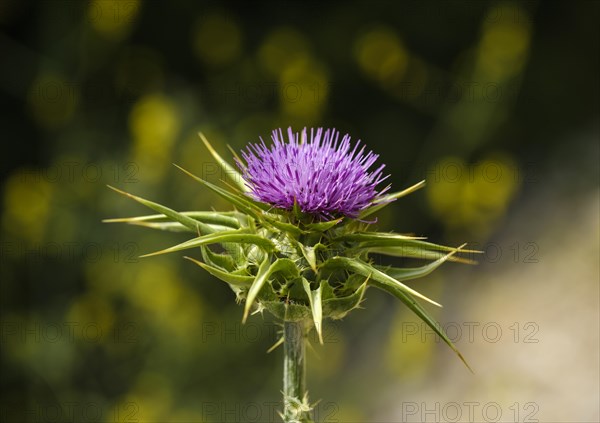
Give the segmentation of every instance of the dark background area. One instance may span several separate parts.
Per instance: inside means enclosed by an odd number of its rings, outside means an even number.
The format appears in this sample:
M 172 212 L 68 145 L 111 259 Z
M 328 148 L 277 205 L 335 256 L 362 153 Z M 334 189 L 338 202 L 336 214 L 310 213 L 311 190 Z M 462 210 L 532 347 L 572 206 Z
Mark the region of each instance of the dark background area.
M 361 140 L 385 162 L 395 191 L 427 178 L 427 187 L 397 202 L 379 215 L 378 228 L 427 236 L 435 242 L 457 245 L 465 241 L 485 251 L 477 267 L 450 264 L 419 283 L 424 292 L 446 305 L 437 315 L 448 331 L 462 331 L 455 341 L 477 372 L 471 376 L 451 352 L 391 298 L 370 289 L 364 307 L 341 321 L 329 322 L 324 347 L 315 342 L 309 365 L 310 398 L 323 399 L 316 409 L 318 422 L 394 421 L 452 420 L 450 404 L 458 403 L 462 421 L 468 421 L 466 402 L 478 402 L 475 421 L 493 421 L 485 405 L 498 404 L 506 421 L 598 421 L 598 147 L 600 3 L 595 1 L 519 2 L 478 1 L 272 2 L 0 0 L 0 125 L 2 129 L 0 283 L 0 421 L 212 421 L 278 421 L 282 352 L 265 352 L 277 340 L 278 326 L 268 315 L 241 326 L 241 310 L 229 288 L 175 254 L 139 260 L 138 256 L 184 240 L 180 235 L 100 223 L 103 218 L 145 214 L 146 210 L 106 189 L 106 183 L 181 210 L 229 209 L 228 205 L 179 172 L 173 162 L 216 183 L 221 177 L 195 134 L 202 130 L 225 158 L 262 136 L 267 141 L 273 128 L 334 127 Z M 466 336 L 470 323 L 477 324 L 472 340 Z

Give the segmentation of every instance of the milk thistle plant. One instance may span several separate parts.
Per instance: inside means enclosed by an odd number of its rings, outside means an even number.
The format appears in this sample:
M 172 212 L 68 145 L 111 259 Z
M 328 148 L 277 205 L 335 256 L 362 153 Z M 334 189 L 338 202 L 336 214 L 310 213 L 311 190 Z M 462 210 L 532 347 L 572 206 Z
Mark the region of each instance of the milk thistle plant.
M 230 211 L 194 211 L 180 212 L 111 187 L 116 191 L 152 209 L 159 214 L 106 220 L 110 222 L 121 222 L 161 230 L 193 233 L 191 240 L 145 256 L 188 250 L 199 251 L 201 258 L 185 257 L 231 287 L 238 303 L 244 303 L 242 322 L 246 321 L 250 313 L 268 311 L 283 323 L 282 337 L 273 347 L 283 344 L 284 363 L 282 419 L 286 422 L 311 422 L 311 408 L 305 383 L 305 347 L 308 332 L 314 328 L 322 344 L 322 325 L 325 318 L 339 319 L 360 306 L 367 288 L 371 286 L 387 292 L 400 300 L 440 336 L 466 364 L 462 356 L 419 300 L 440 305 L 406 285 L 406 281 L 426 276 L 446 261 L 469 262 L 458 254 L 473 251 L 434 244 L 416 236 L 374 231 L 370 229 L 375 220 L 372 215 L 396 200 L 424 186 L 424 180 L 397 193 L 388 193 L 390 185 L 378 189 L 387 178 L 383 173 L 384 165 L 375 166 L 378 156 L 346 135 L 341 138 L 335 129 L 305 129 L 298 133 L 289 128 L 286 137 L 281 129 L 273 131 L 270 147 L 263 141 L 249 146 L 234 158 L 237 169 L 221 157 L 201 133 L 200 137 L 229 180 L 218 186 L 179 168 L 205 187 L 230 202 L 234 209 Z M 371 254 L 424 259 L 429 263 L 420 267 L 401 268 L 376 265 L 371 258 Z

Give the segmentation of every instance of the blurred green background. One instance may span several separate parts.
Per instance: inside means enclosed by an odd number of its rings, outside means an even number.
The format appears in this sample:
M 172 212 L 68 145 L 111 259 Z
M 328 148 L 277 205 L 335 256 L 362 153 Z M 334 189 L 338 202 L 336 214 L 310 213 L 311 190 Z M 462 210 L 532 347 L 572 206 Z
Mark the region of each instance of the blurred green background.
M 279 326 L 268 316 L 255 316 L 244 326 L 231 289 L 175 254 L 138 260 L 138 256 L 184 240 L 185 236 L 101 223 L 104 218 L 146 214 L 147 210 L 105 188 L 109 184 L 181 210 L 229 209 L 228 205 L 171 166 L 174 162 L 214 182 L 222 178 L 195 134 L 202 130 L 226 158 L 228 145 L 236 150 L 279 127 L 334 126 L 381 154 L 395 191 L 427 178 L 428 186 L 388 207 L 378 218 L 379 229 L 415 233 L 452 246 L 465 242 L 485 251 L 477 266 L 450 264 L 413 285 L 445 305 L 436 316 L 476 371 L 472 376 L 450 350 L 392 297 L 369 289 L 363 309 L 325 327 L 325 345 L 309 351 L 309 388 L 319 422 L 405 422 L 410 421 L 599 422 L 598 179 L 600 17 L 598 1 L 508 2 L 489 1 L 271 2 L 0 0 L 0 88 L 2 141 L 0 247 L 0 422 L 278 422 L 282 352 L 265 353 L 278 338 Z

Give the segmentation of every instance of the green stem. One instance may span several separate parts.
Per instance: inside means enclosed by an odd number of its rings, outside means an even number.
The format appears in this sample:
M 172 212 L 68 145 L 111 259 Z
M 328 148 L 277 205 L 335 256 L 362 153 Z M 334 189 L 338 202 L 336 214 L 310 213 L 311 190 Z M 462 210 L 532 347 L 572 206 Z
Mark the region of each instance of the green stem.
M 283 418 L 285 423 L 293 423 L 300 422 L 305 423 L 312 422 L 310 415 L 310 407 L 308 403 L 308 398 L 306 394 L 305 383 L 306 364 L 305 357 L 305 327 L 303 322 L 291 322 L 285 321 L 283 334 L 284 338 L 284 372 L 283 383 L 284 405 Z

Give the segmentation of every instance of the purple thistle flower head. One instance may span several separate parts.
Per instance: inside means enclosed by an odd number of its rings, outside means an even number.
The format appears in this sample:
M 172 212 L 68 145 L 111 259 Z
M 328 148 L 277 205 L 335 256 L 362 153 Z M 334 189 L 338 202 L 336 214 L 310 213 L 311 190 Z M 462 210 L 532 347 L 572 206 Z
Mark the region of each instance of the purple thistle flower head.
M 306 127 L 299 135 L 288 128 L 288 139 L 286 143 L 282 129 L 274 130 L 272 134 L 273 145 L 268 148 L 262 138 L 260 143 L 250 144 L 241 154 L 247 165 L 239 161 L 237 163 L 250 190 L 250 195 L 258 201 L 270 204 L 278 208 L 292 210 L 295 201 L 302 212 L 328 218 L 341 215 L 356 218 L 362 210 L 378 199 L 388 190 L 389 186 L 378 192 L 375 187 L 388 177 L 381 175 L 385 165 L 381 165 L 371 172 L 370 169 L 379 156 L 370 151 L 366 153 L 364 144 L 359 150 L 360 139 L 353 147 L 347 134 L 339 142 L 339 132 L 334 129 L 312 128 L 308 139 Z

